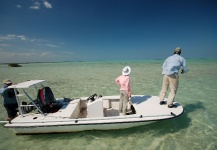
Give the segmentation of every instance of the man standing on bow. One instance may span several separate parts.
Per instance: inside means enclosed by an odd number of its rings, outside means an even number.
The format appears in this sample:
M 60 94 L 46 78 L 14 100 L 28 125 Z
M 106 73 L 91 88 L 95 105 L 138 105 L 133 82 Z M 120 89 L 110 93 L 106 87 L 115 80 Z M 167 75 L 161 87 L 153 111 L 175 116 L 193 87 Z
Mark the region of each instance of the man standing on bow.
M 182 57 L 180 56 L 181 52 L 181 48 L 179 47 L 177 47 L 174 51 L 174 55 L 171 56 L 167 58 L 163 64 L 162 68 L 163 70 L 162 72 L 163 76 L 163 80 L 162 87 L 161 91 L 159 95 L 160 101 L 160 105 L 166 104 L 166 102 L 164 100 L 165 95 L 168 89 L 169 86 L 170 88 L 170 92 L 168 97 L 167 104 L 169 108 L 175 107 L 175 105 L 173 105 L 174 99 L 176 95 L 178 87 L 179 82 L 179 78 L 178 74 L 180 69 L 181 69 L 181 74 L 189 72 L 186 64 L 186 60 Z

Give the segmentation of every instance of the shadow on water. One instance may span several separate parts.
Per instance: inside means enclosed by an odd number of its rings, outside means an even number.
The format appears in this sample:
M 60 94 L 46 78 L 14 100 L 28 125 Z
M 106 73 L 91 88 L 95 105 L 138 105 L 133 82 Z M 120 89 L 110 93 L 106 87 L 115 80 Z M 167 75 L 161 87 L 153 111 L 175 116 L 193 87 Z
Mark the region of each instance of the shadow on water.
M 28 135 L 31 140 L 39 140 L 41 139 L 46 140 L 50 140 L 51 138 L 55 138 L 61 140 L 77 138 L 86 138 L 84 139 L 88 141 L 90 140 L 94 140 L 98 138 L 105 138 L 109 137 L 113 138 L 123 136 L 139 135 L 142 134 L 151 133 L 154 135 L 160 135 L 177 132 L 181 130 L 189 127 L 192 119 L 188 117 L 188 114 L 196 110 L 201 109 L 205 109 L 205 108 L 202 102 L 197 102 L 193 104 L 188 104 L 183 107 L 185 111 L 181 116 L 174 119 L 165 120 L 158 122 L 157 122 L 142 126 L 130 128 L 128 129 L 114 130 L 100 131 L 96 130 L 90 131 L 86 131 L 70 133 L 52 134 L 46 134 L 32 135 Z

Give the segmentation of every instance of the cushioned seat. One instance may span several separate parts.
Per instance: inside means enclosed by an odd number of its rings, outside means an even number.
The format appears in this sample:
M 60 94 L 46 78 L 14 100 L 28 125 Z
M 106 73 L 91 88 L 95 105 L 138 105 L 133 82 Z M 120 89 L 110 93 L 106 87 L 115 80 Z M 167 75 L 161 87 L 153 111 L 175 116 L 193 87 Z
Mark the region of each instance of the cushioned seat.
M 37 100 L 38 100 L 39 105 L 44 113 L 53 113 L 58 111 L 62 106 L 62 104 L 61 103 L 57 103 L 53 93 L 51 89 L 49 88 L 51 87 L 45 87 L 43 88 L 38 90 Z

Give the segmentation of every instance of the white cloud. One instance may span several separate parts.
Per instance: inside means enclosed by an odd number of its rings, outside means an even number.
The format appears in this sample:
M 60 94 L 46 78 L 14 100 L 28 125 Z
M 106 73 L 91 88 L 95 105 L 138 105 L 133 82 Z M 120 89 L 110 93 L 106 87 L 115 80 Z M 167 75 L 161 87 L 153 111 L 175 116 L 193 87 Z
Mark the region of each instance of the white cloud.
M 46 44 L 46 46 L 56 48 L 54 47 L 59 47 L 56 45 L 50 44 Z
M 15 7 L 20 8 L 21 8 L 21 5 L 18 5 Z
M 28 7 L 31 9 L 35 9 L 36 10 L 40 9 L 40 2 L 42 4 L 41 2 L 37 1 L 35 2 L 34 2 L 32 6 Z M 50 9 L 52 8 L 51 2 L 50 4 L 48 1 L 43 1 L 43 3 L 44 7 Z
M 0 63 L 17 62 L 41 62 L 46 61 L 61 60 L 62 58 L 59 58 L 61 52 L 57 51 L 63 43 L 54 43 L 51 41 L 44 39 L 29 38 L 28 36 L 22 35 L 11 34 L 3 35 L 0 34 Z M 61 57 L 67 57 L 67 58 L 71 55 L 68 53 L 61 53 Z
M 0 35 L 0 41 L 6 41 L 13 40 L 17 40 L 28 41 L 26 40 L 33 42 L 46 42 L 49 40 L 39 39 L 31 39 L 27 37 L 24 35 L 17 35 L 13 34 L 10 34 L 6 35 L 2 35 L 4 36 Z
M 30 39 L 31 43 L 32 42 L 36 41 L 36 39 Z
M 18 35 L 15 37 L 21 38 L 25 38 L 25 36 L 23 35 Z
M 14 39 L 16 36 L 17 35 L 13 35 L 10 34 L 3 36 L 0 35 L 0 39 L 1 41 L 10 40 Z
M 22 42 L 22 41 L 26 43 L 24 44 L 37 44 L 39 46 L 45 46 L 51 48 L 58 48 L 60 44 L 59 45 L 57 44 L 53 44 L 49 42 L 51 41 L 44 39 L 40 39 L 30 38 L 24 35 L 6 34 L 8 35 L 0 35 L 0 42 L 1 40 L 0 46 L 4 47 L 8 46 L 12 46 L 13 45 L 12 42 Z M 21 45 L 22 45 L 22 43 L 18 43 Z M 27 43 L 27 42 L 31 42 L 32 43 Z
M 31 5 L 30 8 L 31 9 L 40 9 L 40 3 L 39 2 L 35 2 L 32 7 Z
M 30 9 L 37 9 L 35 10 L 39 9 L 39 6 L 30 6 Z
M 21 35 L 7 34 L 9 35 L 1 36 L 0 34 L 0 41 L 14 40 L 16 39 L 26 41 L 24 40 L 29 40 L 29 38 L 25 37 L 27 36 Z
M 21 40 L 26 40 L 29 39 L 25 37 L 27 36 L 21 35 L 17 35 L 17 38 Z
M 44 2 L 44 6 L 47 8 L 52 8 L 52 6 L 49 2 L 45 1 Z

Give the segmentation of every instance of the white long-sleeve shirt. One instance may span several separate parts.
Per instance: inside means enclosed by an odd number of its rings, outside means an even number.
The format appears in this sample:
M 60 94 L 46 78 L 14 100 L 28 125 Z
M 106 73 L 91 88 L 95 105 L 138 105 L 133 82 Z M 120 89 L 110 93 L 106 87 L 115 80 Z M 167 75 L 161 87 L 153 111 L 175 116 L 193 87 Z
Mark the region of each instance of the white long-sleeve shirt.
M 163 69 L 162 74 L 171 75 L 176 74 L 174 75 L 178 75 L 179 71 L 181 68 L 182 66 L 183 72 L 183 73 L 187 73 L 188 72 L 188 68 L 186 64 L 186 60 L 184 58 L 177 54 L 175 54 L 167 58 L 163 64 L 162 69 Z

